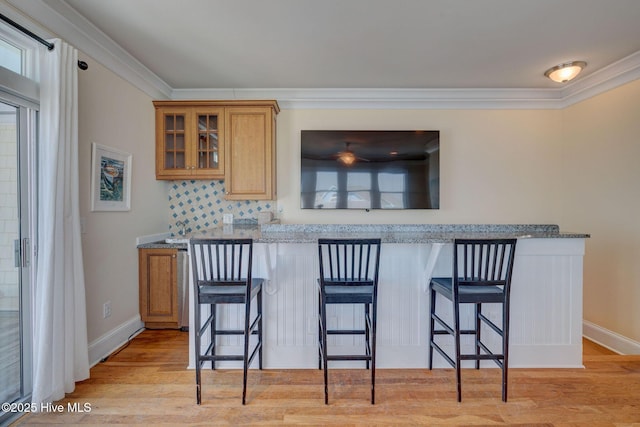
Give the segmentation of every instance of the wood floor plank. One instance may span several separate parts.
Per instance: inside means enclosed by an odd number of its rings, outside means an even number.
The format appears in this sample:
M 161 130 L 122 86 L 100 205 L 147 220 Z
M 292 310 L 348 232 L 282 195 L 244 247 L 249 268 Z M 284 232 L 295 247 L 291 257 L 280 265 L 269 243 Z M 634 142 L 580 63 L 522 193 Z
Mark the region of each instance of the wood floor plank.
M 180 331 L 144 331 L 124 348 L 91 369 L 91 378 L 77 384 L 76 390 L 59 403 L 65 406 L 91 404 L 91 412 L 38 413 L 24 416 L 13 425 L 20 426 L 67 425 L 120 425 L 124 426 L 215 425 L 420 425 L 465 426 L 484 425 L 573 426 L 623 426 L 640 425 L 640 356 L 621 356 L 590 342 L 585 342 L 584 369 L 510 369 L 509 402 L 503 403 L 500 398 L 500 373 L 499 369 L 463 370 L 463 402 L 456 402 L 455 375 L 453 369 L 378 369 L 376 377 L 376 405 L 370 405 L 369 373 L 362 369 L 330 369 L 330 405 L 323 405 L 323 373 L 318 370 L 250 370 L 246 406 L 241 405 L 242 370 L 203 370 L 202 406 L 195 405 L 195 372 L 186 369 L 188 362 L 188 334 Z

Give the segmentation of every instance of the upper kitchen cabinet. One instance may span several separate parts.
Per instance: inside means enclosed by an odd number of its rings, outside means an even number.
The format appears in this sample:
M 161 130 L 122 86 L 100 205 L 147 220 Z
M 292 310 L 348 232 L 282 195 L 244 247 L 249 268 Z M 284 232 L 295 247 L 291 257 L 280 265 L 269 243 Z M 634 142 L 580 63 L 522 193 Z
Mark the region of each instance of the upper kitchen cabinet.
M 279 111 L 278 102 L 269 100 L 251 101 L 154 101 L 156 112 L 156 178 L 168 180 L 192 180 L 225 179 L 226 198 L 232 200 L 271 200 L 276 198 L 275 135 L 276 130 L 275 119 Z
M 225 163 L 225 198 L 231 200 L 270 200 L 275 199 L 275 156 L 275 115 L 277 109 L 270 107 L 230 107 L 225 109 L 226 146 Z
M 165 104 L 161 102 L 154 102 L 156 109 L 156 179 L 224 179 L 224 109 L 220 107 L 201 105 L 181 105 Z

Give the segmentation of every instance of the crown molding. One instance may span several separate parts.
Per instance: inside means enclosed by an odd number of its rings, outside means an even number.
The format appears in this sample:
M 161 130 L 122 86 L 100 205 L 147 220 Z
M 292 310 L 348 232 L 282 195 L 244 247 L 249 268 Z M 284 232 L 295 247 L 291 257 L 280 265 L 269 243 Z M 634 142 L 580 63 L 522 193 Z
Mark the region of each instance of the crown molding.
M 563 89 L 561 109 L 613 89 L 624 84 L 640 79 L 640 50 L 591 74 L 570 84 Z
M 546 109 L 561 108 L 560 90 L 555 89 L 430 89 L 412 88 L 355 89 L 343 88 L 321 89 L 290 88 L 274 89 L 259 89 L 173 89 L 172 99 L 276 99 L 282 109 L 532 109 Z
M 5 0 L 10 4 L 37 22 L 39 26 L 62 38 L 144 92 L 155 99 L 276 99 L 282 109 L 561 109 L 640 78 L 640 51 L 563 87 L 555 89 L 507 89 L 503 88 L 487 89 L 439 89 L 409 88 L 362 89 L 344 88 L 319 89 L 293 88 L 269 88 L 173 89 L 165 82 L 62 0 Z

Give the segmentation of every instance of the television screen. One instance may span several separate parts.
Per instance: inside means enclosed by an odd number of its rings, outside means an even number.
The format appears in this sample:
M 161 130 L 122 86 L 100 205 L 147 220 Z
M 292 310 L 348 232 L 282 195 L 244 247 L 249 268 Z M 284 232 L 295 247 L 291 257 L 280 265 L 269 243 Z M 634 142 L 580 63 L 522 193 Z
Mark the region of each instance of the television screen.
M 302 130 L 301 135 L 301 209 L 439 209 L 439 131 L 427 130 L 360 131 L 346 130 Z

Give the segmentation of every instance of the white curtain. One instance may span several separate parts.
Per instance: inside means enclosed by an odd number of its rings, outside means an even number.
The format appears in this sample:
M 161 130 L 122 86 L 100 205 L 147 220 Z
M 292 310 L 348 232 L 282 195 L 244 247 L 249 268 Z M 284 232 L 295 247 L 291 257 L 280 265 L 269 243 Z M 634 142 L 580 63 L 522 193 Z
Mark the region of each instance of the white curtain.
M 37 404 L 58 400 L 74 390 L 76 381 L 89 378 L 85 291 L 79 215 L 78 146 L 77 126 L 78 122 L 77 89 L 77 50 L 56 38 L 54 50 L 49 51 L 42 47 L 40 54 L 40 112 L 37 265 L 36 282 L 34 292 L 34 369 L 32 402 Z

